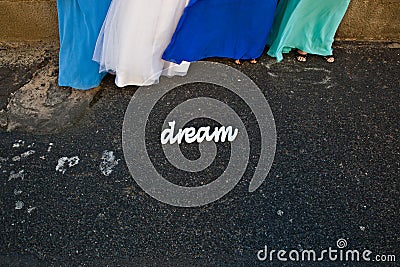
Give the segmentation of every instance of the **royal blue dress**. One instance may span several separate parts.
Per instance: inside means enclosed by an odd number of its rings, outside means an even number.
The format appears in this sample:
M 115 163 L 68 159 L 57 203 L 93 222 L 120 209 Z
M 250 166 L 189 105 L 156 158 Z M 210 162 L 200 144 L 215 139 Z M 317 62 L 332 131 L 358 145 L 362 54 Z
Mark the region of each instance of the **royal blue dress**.
M 190 0 L 181 18 L 175 33 L 169 45 L 163 55 L 163 59 L 171 62 L 180 63 L 183 61 L 187 61 L 191 62 L 210 57 L 220 57 L 245 60 L 257 58 L 261 56 L 264 50 L 273 20 L 277 2 L 277 0 Z
M 98 35 L 108 10 L 111 0 L 57 0 L 59 27 L 60 42 L 59 65 L 59 85 L 72 87 L 78 89 L 87 90 L 98 86 L 106 73 L 99 73 L 99 67 L 98 63 L 92 60 L 94 50 Z

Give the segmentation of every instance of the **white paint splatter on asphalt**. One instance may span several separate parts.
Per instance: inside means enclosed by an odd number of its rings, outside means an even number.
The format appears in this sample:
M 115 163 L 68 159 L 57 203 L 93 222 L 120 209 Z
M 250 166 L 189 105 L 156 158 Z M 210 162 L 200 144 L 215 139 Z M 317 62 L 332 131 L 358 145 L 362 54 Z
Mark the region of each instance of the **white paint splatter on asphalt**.
M 54 144 L 53 143 L 49 143 L 49 148 L 48 146 L 47 152 L 50 152 Z
M 35 143 L 30 144 L 32 145 L 28 145 L 28 148 L 33 148 L 35 144 Z
M 14 162 L 22 160 L 21 159 L 21 157 L 20 156 L 16 156 L 12 158 L 13 163 Z
M 269 76 L 276 78 L 274 77 L 278 77 L 278 75 L 271 72 L 266 72 L 269 74 L 267 75 L 271 75 Z
M 20 161 L 22 158 L 26 158 L 36 153 L 36 151 L 32 150 L 28 150 L 30 151 L 27 151 L 23 153 L 19 156 L 15 156 L 11 158 L 13 159 L 10 159 L 14 162 Z
M 112 173 L 114 167 L 117 166 L 120 160 L 121 159 L 116 159 L 113 151 L 106 151 L 108 150 L 104 151 L 101 160 L 102 158 L 102 161 L 100 165 L 100 169 L 103 175 L 108 176 Z
M 38 208 L 36 207 L 30 207 L 32 208 L 28 208 L 27 211 L 29 214 L 33 212 L 32 211 L 36 210 Z
M 14 179 L 18 179 L 19 178 L 24 179 L 25 173 L 25 172 L 26 171 L 22 170 L 20 171 L 17 173 L 16 173 L 13 171 L 11 171 L 8 181 L 10 181 Z
M 32 150 L 30 150 L 21 154 L 21 158 L 25 158 L 32 155 L 36 153 L 36 151 Z
M 17 201 L 15 205 L 15 209 L 17 210 L 21 210 L 24 206 L 24 203 L 21 201 Z
M 23 191 L 18 189 L 14 189 L 14 195 L 16 196 L 22 194 Z
M 78 156 L 74 156 L 76 157 L 67 158 L 69 157 L 63 157 L 58 160 L 58 163 L 56 167 L 56 171 L 61 172 L 64 174 L 67 169 L 68 166 L 70 168 L 78 164 L 80 160 Z M 65 166 L 67 162 L 68 164 L 69 165 Z
M 25 145 L 25 141 L 21 140 L 17 140 L 19 141 L 15 141 L 17 142 L 13 144 L 13 148 L 16 148 L 21 147 Z

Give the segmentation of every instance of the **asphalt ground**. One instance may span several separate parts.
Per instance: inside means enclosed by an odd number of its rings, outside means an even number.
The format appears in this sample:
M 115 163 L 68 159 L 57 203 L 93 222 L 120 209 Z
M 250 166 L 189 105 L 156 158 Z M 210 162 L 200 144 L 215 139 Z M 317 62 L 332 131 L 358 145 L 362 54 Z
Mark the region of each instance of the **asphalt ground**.
M 342 42 L 335 46 L 336 63 L 328 64 L 321 57 L 309 56 L 307 63 L 293 61 L 294 54 L 288 54 L 281 64 L 264 55 L 255 66 L 247 62 L 238 67 L 228 60 L 215 60 L 239 70 L 252 79 L 262 91 L 270 106 L 275 119 L 277 138 L 275 159 L 267 178 L 258 190 L 249 194 L 248 187 L 258 157 L 260 142 L 256 131 L 249 130 L 253 155 L 244 175 L 236 187 L 222 198 L 205 206 L 190 208 L 175 207 L 156 200 L 144 192 L 133 179 L 125 162 L 122 144 L 122 127 L 126 109 L 137 87 L 116 88 L 111 75 L 106 77 L 99 92 L 85 113 L 73 125 L 54 133 L 42 134 L 20 131 L 0 130 L 0 205 L 1 213 L 0 266 L 236 266 L 400 266 L 400 213 L 399 209 L 400 137 L 399 121 L 400 93 L 400 50 L 397 44 Z M 268 246 L 268 250 L 303 251 L 311 250 L 338 249 L 338 240 L 348 242 L 342 250 L 371 250 L 371 262 L 330 260 L 326 257 L 322 262 L 298 261 L 281 262 L 277 259 L 260 261 L 256 253 Z M 231 104 L 245 118 L 249 115 L 246 108 L 221 88 L 208 84 L 195 83 L 183 86 L 168 96 L 169 106 L 198 94 L 216 94 Z M 215 166 L 206 170 L 201 177 L 183 177 L 174 171 L 169 173 L 169 180 L 177 184 L 193 186 L 210 182 L 221 174 L 229 161 L 230 147 L 221 146 Z M 154 162 L 164 166 L 165 158 L 155 145 L 148 148 Z M 198 145 L 185 145 L 182 149 L 188 158 L 195 159 L 199 156 Z M 154 114 L 152 124 L 162 124 L 163 117 Z M 395 262 L 377 262 L 377 255 L 389 260 L 396 256 Z M 161 105 L 156 109 L 162 114 L 168 110 L 168 105 Z M 198 126 L 212 122 L 205 120 L 192 122 Z M 11 71 L 6 68 L 0 68 L 4 78 Z M 249 120 L 244 119 L 247 128 L 254 127 Z M 60 165 L 62 158 L 71 160 Z

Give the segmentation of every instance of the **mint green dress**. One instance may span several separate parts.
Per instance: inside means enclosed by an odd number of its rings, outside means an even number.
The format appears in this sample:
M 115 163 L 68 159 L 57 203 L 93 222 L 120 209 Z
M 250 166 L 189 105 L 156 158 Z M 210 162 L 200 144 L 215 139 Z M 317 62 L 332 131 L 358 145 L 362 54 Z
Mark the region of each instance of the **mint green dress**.
M 283 53 L 287 53 L 292 49 L 296 48 L 311 54 L 315 54 L 323 56 L 327 56 L 332 55 L 332 46 L 337 29 L 348 7 L 350 0 L 280 0 L 275 15 L 272 27 L 268 40 L 269 51 L 268 56 L 276 57 L 278 62 L 283 59 Z

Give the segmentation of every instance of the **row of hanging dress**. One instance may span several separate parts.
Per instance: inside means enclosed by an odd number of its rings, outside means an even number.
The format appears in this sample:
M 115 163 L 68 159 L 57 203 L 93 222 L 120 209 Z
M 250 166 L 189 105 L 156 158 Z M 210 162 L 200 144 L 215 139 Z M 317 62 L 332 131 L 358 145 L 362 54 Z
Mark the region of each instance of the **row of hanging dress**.
M 132 0 L 110 0 L 86 1 L 72 0 L 64 1 L 58 0 L 61 45 L 59 83 L 63 86 L 69 86 L 79 89 L 87 89 L 98 86 L 105 73 L 110 72 L 116 75 L 117 86 L 136 85 L 150 85 L 157 82 L 161 74 L 169 76 L 186 74 L 190 62 L 210 57 L 226 57 L 238 59 L 258 58 L 263 52 L 276 5 L 276 0 L 153 0 L 146 1 Z
M 276 12 L 277 0 L 150 0 L 146 1 L 136 0 L 113 0 L 110 5 L 110 0 L 58 0 L 60 36 L 60 61 L 59 84 L 79 89 L 88 89 L 98 86 L 106 72 L 115 73 L 117 86 L 138 85 L 150 85 L 158 82 L 160 75 L 186 75 L 190 62 L 212 57 L 220 57 L 245 60 L 261 57 L 267 43 L 271 46 L 268 54 L 282 61 L 282 54 L 293 48 L 301 49 L 309 53 L 325 55 L 331 54 L 334 35 L 350 0 L 326 0 L 322 1 L 304 0 L 280 0 Z

